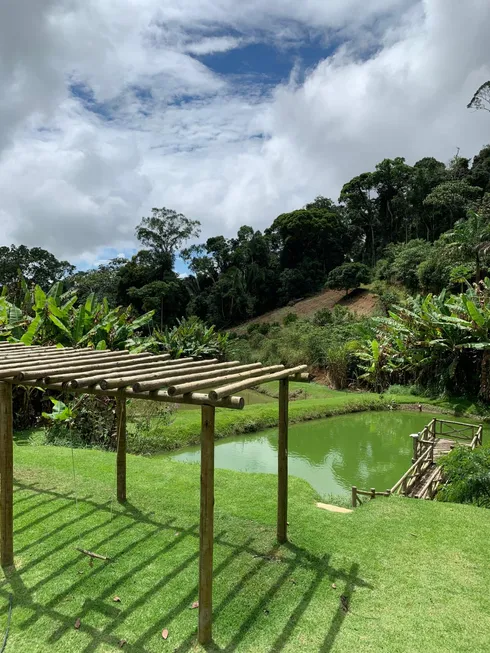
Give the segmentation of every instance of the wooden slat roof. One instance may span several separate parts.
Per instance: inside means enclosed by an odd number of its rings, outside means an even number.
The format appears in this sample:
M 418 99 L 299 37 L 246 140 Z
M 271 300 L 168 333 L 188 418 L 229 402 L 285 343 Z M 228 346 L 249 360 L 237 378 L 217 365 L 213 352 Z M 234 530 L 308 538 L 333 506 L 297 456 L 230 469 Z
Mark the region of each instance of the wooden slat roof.
M 198 360 L 191 358 L 172 359 L 168 354 L 155 355 L 148 353 L 132 354 L 128 351 L 103 351 L 88 349 L 60 348 L 52 346 L 27 346 L 20 343 L 1 342 L 0 347 L 0 381 L 76 393 L 86 393 L 110 396 L 122 396 L 176 403 L 208 404 L 232 408 L 243 408 L 244 400 L 232 394 L 274 379 L 291 378 L 306 380 L 306 364 L 288 369 L 282 365 L 264 366 L 260 363 L 242 364 L 238 361 L 220 362 L 216 359 Z M 210 391 L 203 394 L 202 390 Z

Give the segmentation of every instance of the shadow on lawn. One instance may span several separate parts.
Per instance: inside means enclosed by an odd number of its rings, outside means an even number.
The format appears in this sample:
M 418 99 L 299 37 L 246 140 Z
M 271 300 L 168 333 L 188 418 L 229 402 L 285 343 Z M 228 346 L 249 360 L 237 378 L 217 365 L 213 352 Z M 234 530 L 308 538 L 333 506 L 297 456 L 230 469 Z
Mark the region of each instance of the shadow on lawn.
M 0 583 L 1 615 L 5 614 L 8 594 L 13 592 L 15 608 L 23 615 L 14 619 L 14 631 L 21 632 L 29 628 L 34 633 L 39 622 L 53 621 L 53 627 L 43 640 L 36 640 L 48 650 L 56 645 L 63 645 L 62 638 L 73 631 L 75 618 L 66 606 L 71 597 L 87 593 L 86 583 L 106 571 L 108 563 L 97 561 L 89 570 L 62 584 L 63 589 L 36 600 L 44 590 L 67 572 L 76 571 L 80 564 L 80 557 L 75 553 L 67 558 L 67 551 L 76 547 L 83 538 L 93 543 L 92 550 L 100 552 L 122 538 L 114 564 L 144 546 L 144 553 L 106 580 L 97 594 L 86 598 L 75 616 L 81 620 L 84 639 L 80 641 L 82 653 L 94 652 L 101 645 L 119 648 L 120 636 L 115 635 L 127 619 L 134 625 L 137 616 L 169 583 L 198 562 L 198 524 L 182 527 L 176 524 L 176 518 L 160 521 L 129 503 L 116 514 L 109 530 L 107 520 L 93 524 L 100 512 L 112 514 L 111 501 L 100 503 L 87 496 L 78 499 L 82 512 L 49 530 L 49 518 L 62 514 L 74 503 L 67 496 L 52 489 L 43 489 L 35 485 L 17 483 L 15 488 L 22 493 L 17 502 L 16 518 L 45 505 L 49 511 L 35 521 L 45 523 L 45 537 L 32 541 L 22 534 L 28 527 L 16 529 L 16 539 L 23 542 L 16 549 L 16 559 L 23 561 L 18 569 L 6 570 L 5 580 Z M 352 593 L 356 587 L 371 587 L 359 577 L 359 566 L 354 562 L 348 571 L 332 568 L 328 554 L 320 558 L 291 543 L 264 553 L 253 546 L 253 537 L 245 537 L 238 542 L 225 539 L 226 532 L 216 532 L 215 546 L 220 553 L 215 562 L 214 575 L 216 579 L 232 564 L 246 556 L 246 571 L 215 600 L 213 612 L 217 632 L 221 613 L 254 581 L 260 580 L 263 584 L 253 606 L 233 623 L 226 646 L 210 645 L 207 650 L 233 652 L 238 647 L 269 610 L 277 594 L 303 569 L 311 579 L 290 613 L 285 614 L 282 630 L 273 642 L 271 634 L 270 653 L 278 653 L 284 649 L 323 581 L 336 582 L 348 605 Z M 141 653 L 152 650 L 147 647 L 163 626 L 169 627 L 176 618 L 185 616 L 198 592 L 197 582 L 182 581 L 183 593 L 175 596 L 175 604 L 158 614 L 156 622 L 144 617 L 136 632 L 129 632 L 124 650 Z M 113 602 L 114 594 L 146 568 L 161 561 L 166 554 L 189 542 L 192 537 L 191 548 L 168 568 L 168 556 L 156 572 L 156 580 L 122 604 Z M 327 653 L 331 650 L 347 614 L 340 603 L 332 618 L 325 621 L 325 638 L 318 651 Z M 187 636 L 180 644 L 172 642 L 171 650 L 181 653 L 194 649 L 196 645 L 197 615 L 194 611 L 195 627 L 186 627 Z M 164 546 L 155 545 L 154 539 L 163 534 L 173 536 Z M 275 565 L 275 580 L 261 574 L 271 564 Z M 61 541 L 50 548 L 46 543 L 54 537 L 61 537 Z M 95 614 L 98 626 L 89 624 Z M 50 506 L 57 501 L 59 505 L 53 511 Z M 57 555 L 63 557 L 63 563 L 57 562 Z M 36 547 L 42 552 L 36 556 Z

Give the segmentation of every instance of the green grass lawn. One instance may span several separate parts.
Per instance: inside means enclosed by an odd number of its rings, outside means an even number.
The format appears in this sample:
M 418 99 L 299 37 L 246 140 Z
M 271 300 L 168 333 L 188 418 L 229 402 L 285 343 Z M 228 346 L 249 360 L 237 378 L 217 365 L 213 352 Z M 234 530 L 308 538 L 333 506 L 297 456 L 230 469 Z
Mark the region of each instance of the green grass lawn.
M 393 498 L 375 500 L 347 516 L 317 510 L 313 490 L 302 480 L 290 478 L 290 544 L 278 547 L 275 540 L 276 478 L 271 475 L 255 475 L 216 470 L 216 486 L 214 626 L 214 651 L 357 653 L 483 653 L 488 650 L 490 626 L 490 567 L 488 563 L 490 512 L 473 507 Z M 117 652 L 120 639 L 126 639 L 125 652 L 200 651 L 196 643 L 197 610 L 190 609 L 197 596 L 199 500 L 199 467 L 166 460 L 128 457 L 128 504 L 122 507 L 113 501 L 115 455 L 98 451 L 76 450 L 78 509 L 75 504 L 70 449 L 26 446 L 15 446 L 15 537 L 16 569 L 0 581 L 0 642 L 6 625 L 8 594 L 14 593 L 14 609 L 7 652 Z M 112 557 L 114 562 L 95 561 L 91 568 L 87 558 L 74 551 L 77 545 Z M 340 607 L 340 595 L 347 595 L 351 610 L 346 614 Z M 160 635 L 165 627 L 170 634 L 165 642 Z M 79 631 L 73 627 L 77 618 L 82 622 Z

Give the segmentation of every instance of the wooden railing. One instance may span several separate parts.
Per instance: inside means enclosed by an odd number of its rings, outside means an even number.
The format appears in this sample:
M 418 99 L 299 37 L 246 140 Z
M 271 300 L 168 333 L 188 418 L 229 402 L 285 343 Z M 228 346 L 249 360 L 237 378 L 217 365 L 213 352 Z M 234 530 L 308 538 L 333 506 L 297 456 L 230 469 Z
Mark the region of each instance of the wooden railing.
M 409 494 L 412 489 L 423 476 L 427 470 L 433 463 L 433 449 L 436 441 L 431 441 L 431 446 L 427 446 L 422 454 L 412 465 L 391 489 L 391 494 L 400 494 L 405 495 Z
M 477 429 L 477 430 L 472 440 L 470 445 L 472 450 L 479 446 L 482 446 L 483 431 L 483 427 L 481 424 Z
M 434 449 L 439 439 L 446 439 L 460 441 L 462 445 L 469 446 L 473 449 L 482 445 L 483 425 L 473 425 L 445 420 L 433 419 L 420 433 L 412 434 L 413 442 L 413 452 L 412 465 L 391 489 L 378 493 L 373 487 L 369 490 L 360 490 L 356 486 L 352 486 L 352 506 L 356 507 L 364 502 L 359 497 L 367 497 L 368 500 L 380 496 L 386 497 L 395 494 L 425 499 L 433 499 L 443 478 L 441 469 L 437 464 L 431 472 L 427 472 L 434 465 Z M 422 481 L 423 485 L 419 488 L 415 487 Z M 428 474 L 423 482 L 422 479 Z
M 360 497 L 363 496 L 367 497 L 367 501 L 375 498 L 378 496 L 384 496 L 382 497 L 390 496 L 391 492 L 389 489 L 383 492 L 376 491 L 372 487 L 369 491 L 363 490 L 359 490 L 356 486 L 352 486 L 352 506 L 356 507 L 363 504 L 363 502 Z

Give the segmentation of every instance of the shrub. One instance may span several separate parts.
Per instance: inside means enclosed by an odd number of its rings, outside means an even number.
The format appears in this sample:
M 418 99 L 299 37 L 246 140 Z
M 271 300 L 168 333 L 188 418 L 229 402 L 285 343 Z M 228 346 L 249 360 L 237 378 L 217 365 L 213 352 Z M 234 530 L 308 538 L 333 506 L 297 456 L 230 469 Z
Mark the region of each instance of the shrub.
M 115 426 L 115 400 L 107 397 L 98 397 L 87 395 L 82 395 L 68 404 L 52 399 L 54 406 L 52 414 L 43 413 L 43 417 L 48 420 L 45 436 L 45 444 L 70 445 L 79 448 L 99 447 L 108 450 L 115 450 L 117 444 Z
M 290 325 L 298 321 L 298 319 L 299 319 L 297 314 L 293 312 L 288 312 L 283 319 L 283 325 L 286 326 Z
M 217 332 L 214 326 L 208 327 L 199 317 L 194 316 L 177 320 L 177 325 L 170 329 L 166 328 L 163 332 L 155 331 L 155 338 L 160 343 L 162 350 L 170 353 L 173 358 L 177 358 L 190 356 L 198 358 L 214 358 L 212 357 L 224 358 L 227 349 L 229 337 L 227 333 L 222 334 Z
M 333 319 L 332 312 L 327 308 L 322 308 L 315 313 L 313 319 L 313 324 L 317 326 L 325 326 L 332 323 Z
M 472 450 L 467 447 L 458 446 L 440 461 L 447 483 L 442 487 L 437 496 L 438 500 L 450 502 L 469 503 L 486 508 L 490 508 L 490 446 L 483 446 Z

